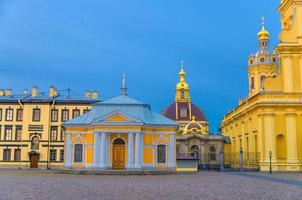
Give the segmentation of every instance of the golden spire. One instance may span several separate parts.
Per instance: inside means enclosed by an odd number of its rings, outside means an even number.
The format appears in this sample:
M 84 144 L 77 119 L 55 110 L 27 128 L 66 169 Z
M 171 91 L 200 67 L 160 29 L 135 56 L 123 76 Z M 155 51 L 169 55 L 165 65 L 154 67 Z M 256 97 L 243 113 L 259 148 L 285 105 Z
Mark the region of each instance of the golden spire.
M 258 36 L 259 40 L 269 40 L 269 33 L 265 28 L 265 19 L 266 18 L 262 17 L 262 28 L 260 32 L 259 31 Z
M 185 62 L 181 61 L 181 69 L 179 73 L 179 83 L 177 83 L 176 88 L 176 101 L 179 102 L 188 102 L 190 101 L 189 88 L 189 87 L 185 80 L 185 76 L 186 74 L 184 70 L 184 63 Z

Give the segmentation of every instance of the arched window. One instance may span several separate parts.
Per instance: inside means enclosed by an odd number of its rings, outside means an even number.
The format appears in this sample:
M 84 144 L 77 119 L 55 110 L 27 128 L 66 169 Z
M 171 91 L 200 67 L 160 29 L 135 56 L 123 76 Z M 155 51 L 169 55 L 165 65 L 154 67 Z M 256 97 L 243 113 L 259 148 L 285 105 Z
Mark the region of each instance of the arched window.
M 81 144 L 75 144 L 74 147 L 74 162 L 77 163 L 82 163 L 83 161 L 83 145 Z
M 114 140 L 113 145 L 124 145 L 125 143 L 123 139 L 117 138 L 119 139 L 116 139 Z
M 39 138 L 35 136 L 35 137 L 32 138 L 31 145 L 31 149 L 34 150 L 38 150 L 39 148 Z
M 164 145 L 158 145 L 157 148 L 157 163 L 161 164 L 165 164 L 166 162 L 166 146 Z
M 216 161 L 216 148 L 213 146 L 211 146 L 210 149 L 210 160 L 212 161 Z

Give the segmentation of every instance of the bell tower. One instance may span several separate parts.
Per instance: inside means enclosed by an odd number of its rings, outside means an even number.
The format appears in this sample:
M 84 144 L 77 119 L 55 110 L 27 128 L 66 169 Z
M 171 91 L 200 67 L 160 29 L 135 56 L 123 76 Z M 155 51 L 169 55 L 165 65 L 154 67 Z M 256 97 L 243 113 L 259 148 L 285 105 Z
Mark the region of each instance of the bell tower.
M 281 15 L 281 25 L 282 29 L 280 35 L 279 34 L 280 43 L 277 48 L 280 55 L 280 59 L 282 78 L 282 92 L 302 92 L 302 0 L 282 0 L 279 8 L 279 12 Z
M 179 81 L 176 86 L 176 90 L 175 101 L 178 102 L 190 102 L 190 97 L 189 86 L 187 82 L 186 84 L 185 78 L 186 74 L 184 70 L 183 60 L 182 62 L 181 60 L 181 69 L 179 73 Z
M 269 32 L 266 30 L 264 21 L 264 17 L 262 17 L 262 27 L 259 33 L 258 34 L 258 41 L 259 47 L 258 51 L 254 54 L 251 55 L 248 60 L 248 65 L 249 87 L 249 97 L 250 97 L 260 92 L 265 90 L 264 83 L 264 82 L 267 77 L 273 77 L 276 75 L 278 68 L 278 57 L 276 53 L 269 50 Z

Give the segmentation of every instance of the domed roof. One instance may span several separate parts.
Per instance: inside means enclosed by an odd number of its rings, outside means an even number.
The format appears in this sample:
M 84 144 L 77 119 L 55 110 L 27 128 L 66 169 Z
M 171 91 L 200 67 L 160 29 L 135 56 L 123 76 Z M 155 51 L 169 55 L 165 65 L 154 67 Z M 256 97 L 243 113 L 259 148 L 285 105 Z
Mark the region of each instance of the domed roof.
M 162 112 L 163 115 L 168 118 L 177 121 L 191 121 L 190 115 L 191 116 L 195 116 L 195 120 L 198 121 L 207 121 L 203 111 L 197 106 L 195 104 L 188 102 L 176 102 L 172 104 Z M 181 114 L 181 112 L 183 112 L 186 111 L 186 114 Z M 175 115 L 178 114 L 178 117 Z M 177 111 L 176 109 L 178 109 L 178 113 Z

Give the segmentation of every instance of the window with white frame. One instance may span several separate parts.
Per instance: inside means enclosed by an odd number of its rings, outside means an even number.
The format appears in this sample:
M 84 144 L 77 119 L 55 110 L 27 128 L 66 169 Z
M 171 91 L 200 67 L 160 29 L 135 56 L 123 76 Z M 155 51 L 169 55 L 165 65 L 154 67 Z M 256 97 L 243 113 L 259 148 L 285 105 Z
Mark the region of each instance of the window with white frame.
M 83 145 L 81 144 L 75 144 L 74 147 L 74 162 L 77 163 L 82 163 L 83 161 Z
M 165 164 L 166 162 L 166 145 L 160 144 L 162 145 L 158 145 L 157 148 L 157 163 L 161 164 Z
M 5 126 L 4 135 L 4 140 L 12 140 L 12 126 Z

